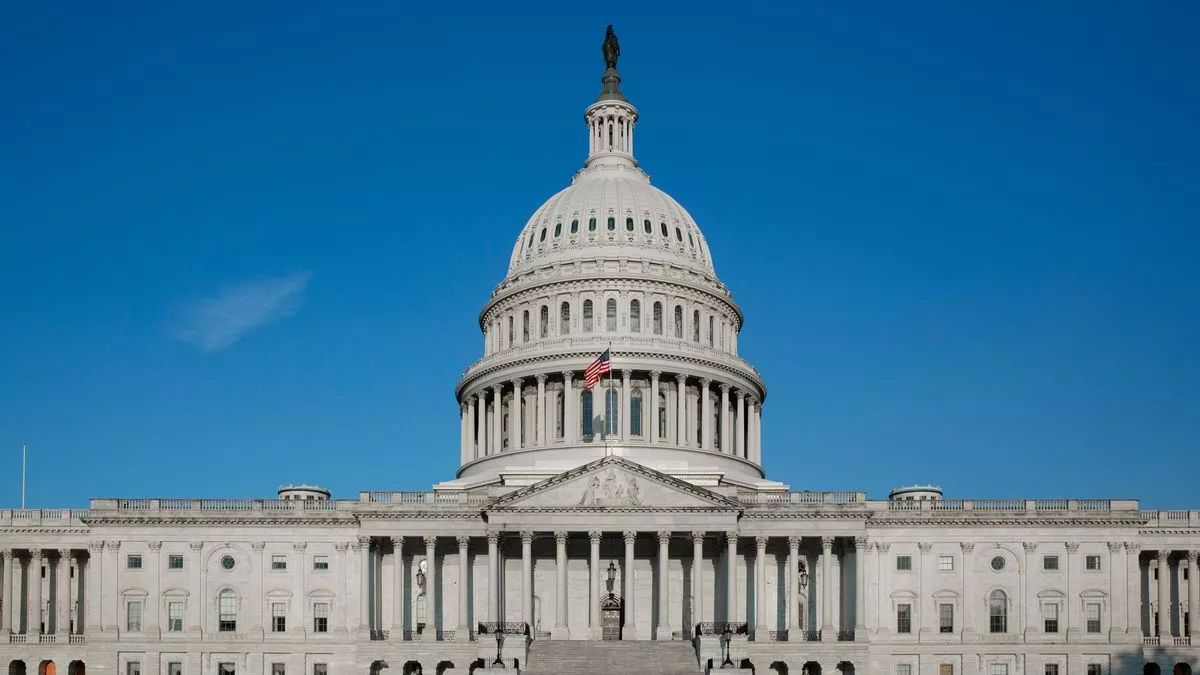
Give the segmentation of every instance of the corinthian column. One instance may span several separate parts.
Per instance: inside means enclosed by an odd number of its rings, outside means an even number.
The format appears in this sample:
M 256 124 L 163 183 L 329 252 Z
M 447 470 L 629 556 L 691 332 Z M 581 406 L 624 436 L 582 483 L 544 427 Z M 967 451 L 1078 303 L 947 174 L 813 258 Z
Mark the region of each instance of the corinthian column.
M 530 531 L 520 531 L 522 560 L 522 579 L 521 583 L 522 601 L 522 621 L 525 622 L 531 634 L 534 629 L 532 617 L 532 561 L 531 546 L 534 534 Z
M 655 640 L 672 640 L 669 610 L 668 556 L 668 549 L 671 536 L 671 531 L 661 531 L 657 533 L 658 545 L 658 618 Z
M 677 445 L 682 446 L 688 445 L 687 438 L 687 427 L 686 404 L 687 395 L 686 388 L 686 375 L 681 373 L 676 375 L 677 386 L 676 407 L 676 439 Z
M 546 385 L 547 377 L 544 373 L 536 375 L 537 385 L 537 445 L 542 447 L 549 446 L 547 431 L 547 394 Z
M 1126 641 L 1135 644 L 1142 644 L 1143 634 L 1141 619 L 1142 600 L 1140 566 L 1140 543 L 1126 541 L 1124 545 L 1127 559 L 1126 567 L 1127 611 L 1127 634 Z
M 503 421 L 502 384 L 495 384 L 493 387 L 493 393 L 491 406 L 492 410 L 492 435 L 489 454 L 497 454 L 501 452 L 503 447 L 502 439 L 503 437 Z
M 488 532 L 487 536 L 488 550 L 488 622 L 501 622 L 502 620 L 499 614 L 499 566 L 498 562 L 499 546 L 499 532 Z
M 37 636 L 41 634 L 42 586 L 41 581 L 41 569 L 43 558 L 43 553 L 41 549 L 35 548 L 30 550 L 30 556 L 26 575 L 27 591 L 27 626 L 26 635 Z
M 708 378 L 704 378 L 700 380 L 700 390 L 702 417 L 702 425 L 701 429 L 702 439 L 702 448 L 710 451 L 714 449 L 713 434 L 713 413 L 712 402 L 710 396 L 710 388 L 712 380 Z
M 55 586 L 55 612 L 54 631 L 57 635 L 64 636 L 69 634 L 70 620 L 70 575 L 71 551 L 68 547 L 58 550 L 58 555 L 54 578 Z M 158 584 L 159 571 L 157 566 L 158 560 L 158 551 L 161 547 L 161 542 L 151 542 L 152 553 L 150 557 L 153 567 L 154 591 L 156 597 L 159 593 Z M 147 609 L 149 614 L 152 619 L 150 624 L 157 638 L 157 602 L 149 601 Z M 62 636 L 61 641 L 65 642 L 67 638 Z
M 745 440 L 746 421 L 745 417 L 746 405 L 746 393 L 740 390 L 736 392 L 736 424 L 735 435 L 734 454 L 739 457 L 748 458 L 746 451 Z
M 650 401 L 648 405 L 644 405 L 643 415 L 649 419 L 649 434 L 647 440 L 650 443 L 659 443 L 660 433 L 658 412 L 659 390 L 659 380 L 661 375 L 661 371 L 650 371 L 651 385 Z
M 370 552 L 370 537 L 360 536 L 353 546 L 359 560 L 358 570 L 359 574 L 359 621 L 358 632 L 361 637 L 369 637 L 371 609 L 370 596 L 369 576 L 371 563 Z
M 471 632 L 468 620 L 469 607 L 468 598 L 470 583 L 470 574 L 468 564 L 468 556 L 469 536 L 458 536 L 456 540 L 458 547 L 458 573 L 457 596 L 458 604 L 457 611 L 458 617 L 455 636 L 455 641 L 468 643 L 471 639 Z
M 465 400 L 460 406 L 460 464 L 465 464 L 472 460 L 470 433 L 468 429 L 470 423 L 469 408 Z
M 634 577 L 634 547 L 637 536 L 637 531 L 625 531 L 623 535 L 625 547 L 624 552 L 624 565 L 622 571 L 622 576 L 624 588 L 624 603 L 625 621 L 622 633 L 622 639 L 627 640 L 637 639 L 636 619 L 634 599 L 635 590 Z
M 856 641 L 865 640 L 867 635 L 866 618 L 866 567 L 865 560 L 868 547 L 868 539 L 864 537 L 856 537 L 854 541 L 855 551 L 855 621 L 854 628 Z
M 568 609 L 567 596 L 567 558 L 566 545 L 569 533 L 565 531 L 556 531 L 554 534 L 556 550 L 556 611 L 555 624 L 553 630 L 552 639 L 569 639 L 570 634 L 567 625 L 567 613 Z
M 756 541 L 755 580 L 755 604 L 756 608 L 755 635 L 755 640 L 766 640 L 769 629 L 766 612 L 766 547 L 770 538 L 764 536 L 757 536 Z
M 402 641 L 404 637 L 404 583 L 403 546 L 404 538 L 400 536 L 390 537 L 393 548 L 392 611 L 392 621 L 389 639 L 393 641 Z
M 836 627 L 833 623 L 833 611 L 834 605 L 837 601 L 833 579 L 833 571 L 832 566 L 834 537 L 826 536 L 821 538 L 822 546 L 822 613 L 821 642 L 833 642 L 837 640 L 837 634 Z
M 516 450 L 522 448 L 522 423 L 523 381 L 520 377 L 512 380 L 513 394 L 509 412 L 511 422 L 510 429 L 510 441 L 509 446 L 510 450 Z
M 476 459 L 485 457 L 488 453 L 487 442 L 487 402 L 486 390 L 481 389 L 475 396 L 477 403 L 477 445 L 475 455 Z
M 11 622 L 13 599 L 13 576 L 12 571 L 14 560 L 11 548 L 0 549 L 0 562 L 3 566 L 2 587 L 0 587 L 0 609 L 4 610 L 0 614 L 0 637 L 7 642 L 7 635 L 11 633 Z M 89 542 L 89 549 L 94 545 Z
M 1164 549 L 1157 552 L 1158 573 L 1158 634 L 1161 642 L 1172 636 L 1171 629 L 1171 590 L 1169 558 L 1171 551 Z
M 720 383 L 721 396 L 719 421 L 720 425 L 720 444 L 722 453 L 734 455 L 735 449 L 731 436 L 731 426 L 729 392 L 731 386 L 727 383 Z
M 726 572 L 726 622 L 736 622 L 737 618 L 736 595 L 736 573 L 738 532 L 730 531 L 725 534 L 727 548 L 726 555 L 727 559 Z
M 589 609 L 589 638 L 596 641 L 602 637 L 602 629 L 600 609 L 601 590 L 600 545 L 602 537 L 602 531 L 589 531 L 589 538 L 590 547 L 589 556 L 589 584 L 590 588 Z
M 703 544 L 706 532 L 702 531 L 693 531 L 691 535 L 693 546 L 693 551 L 691 589 L 691 622 L 692 626 L 702 621 L 703 614 L 702 610 L 703 592 L 702 570 L 703 562 Z
M 789 641 L 797 641 L 801 640 L 798 602 L 799 594 L 799 547 L 803 538 L 795 536 L 787 538 L 789 547 L 788 553 L 787 594 L 787 607 L 788 637 Z

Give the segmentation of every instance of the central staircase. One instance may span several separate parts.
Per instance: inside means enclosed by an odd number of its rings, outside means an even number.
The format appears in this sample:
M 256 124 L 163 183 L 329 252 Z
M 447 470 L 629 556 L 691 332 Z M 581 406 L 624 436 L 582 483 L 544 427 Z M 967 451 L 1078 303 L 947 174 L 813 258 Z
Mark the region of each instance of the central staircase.
M 527 668 L 522 670 L 523 675 L 610 675 L 614 673 L 636 673 L 650 675 L 698 675 L 700 669 L 697 664 L 696 651 L 689 641 L 621 641 L 537 640 L 530 644 Z

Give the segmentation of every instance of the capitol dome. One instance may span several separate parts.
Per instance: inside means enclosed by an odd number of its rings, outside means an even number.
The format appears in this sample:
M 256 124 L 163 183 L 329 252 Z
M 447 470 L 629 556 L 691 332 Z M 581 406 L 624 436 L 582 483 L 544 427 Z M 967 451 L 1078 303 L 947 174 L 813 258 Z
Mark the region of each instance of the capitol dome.
M 569 184 L 535 211 L 517 236 L 505 275 L 479 314 L 484 356 L 467 367 L 455 390 L 460 408 L 460 466 L 457 479 L 438 487 L 443 490 L 526 485 L 612 454 L 701 485 L 767 486 L 761 458 L 762 405 L 767 391 L 756 369 L 738 354 L 738 338 L 744 319 L 729 290 L 716 276 L 711 251 L 695 220 L 675 199 L 653 186 L 634 156 L 634 133 L 639 113 L 620 90 L 621 78 L 612 59 L 603 75 L 600 95 L 584 111 L 588 156 Z M 586 379 L 587 368 L 602 354 L 610 355 L 611 371 L 597 382 Z

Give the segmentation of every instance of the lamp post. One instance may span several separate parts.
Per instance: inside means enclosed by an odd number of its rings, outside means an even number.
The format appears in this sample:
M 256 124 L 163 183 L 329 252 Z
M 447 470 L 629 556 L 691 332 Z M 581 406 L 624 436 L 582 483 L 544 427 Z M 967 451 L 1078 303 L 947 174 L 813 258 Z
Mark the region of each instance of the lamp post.
M 727 624 L 723 632 L 721 638 L 724 648 L 725 654 L 725 658 L 721 665 L 722 670 L 727 666 L 731 667 L 734 665 L 731 657 L 731 643 L 733 635 L 732 626 Z

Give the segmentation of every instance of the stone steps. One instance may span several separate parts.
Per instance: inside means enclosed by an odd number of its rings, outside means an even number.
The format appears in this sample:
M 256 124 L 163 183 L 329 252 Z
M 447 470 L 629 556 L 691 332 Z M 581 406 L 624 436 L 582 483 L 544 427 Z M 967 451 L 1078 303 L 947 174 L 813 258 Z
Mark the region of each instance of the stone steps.
M 528 668 L 522 671 L 524 675 L 608 675 L 612 673 L 643 673 L 649 675 L 697 675 L 700 671 L 697 663 L 695 650 L 690 642 L 676 641 L 561 641 L 539 640 L 532 643 L 529 650 Z

